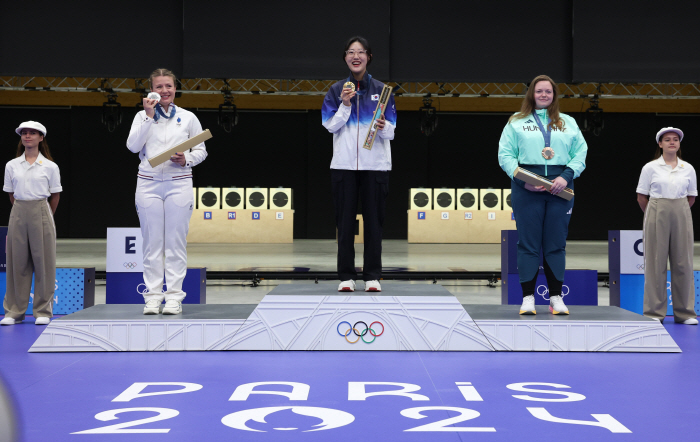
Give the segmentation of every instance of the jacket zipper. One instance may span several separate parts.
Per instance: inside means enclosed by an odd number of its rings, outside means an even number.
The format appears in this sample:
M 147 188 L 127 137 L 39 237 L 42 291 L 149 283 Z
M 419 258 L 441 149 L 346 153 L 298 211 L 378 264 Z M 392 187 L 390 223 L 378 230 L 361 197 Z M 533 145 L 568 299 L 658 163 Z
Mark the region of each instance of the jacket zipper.
M 545 130 L 547 130 L 547 128 L 549 121 L 549 117 L 547 112 L 546 109 L 543 113 L 543 116 L 546 116 L 546 124 L 544 127 Z M 546 157 L 545 159 L 545 178 L 548 174 L 547 163 L 548 159 Z M 550 148 L 551 146 L 551 136 L 550 138 Z M 543 136 L 544 138 L 544 133 Z
M 359 170 L 359 151 L 360 129 L 360 120 L 359 103 L 359 99 L 360 81 L 358 81 L 357 94 L 356 93 L 357 123 L 357 138 L 356 147 L 357 151 L 356 156 L 356 170 Z

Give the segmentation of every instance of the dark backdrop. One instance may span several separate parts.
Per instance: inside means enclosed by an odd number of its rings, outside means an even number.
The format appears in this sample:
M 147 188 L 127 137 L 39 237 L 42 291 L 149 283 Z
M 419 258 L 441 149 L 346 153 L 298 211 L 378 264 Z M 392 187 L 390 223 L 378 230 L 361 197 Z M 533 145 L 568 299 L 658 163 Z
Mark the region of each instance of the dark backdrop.
M 520 1 L 465 1 L 433 0 L 429 2 L 418 0 L 393 0 L 391 11 L 391 80 L 396 81 L 512 82 L 528 82 L 538 75 L 545 73 L 560 82 L 570 81 L 571 77 L 572 36 L 571 27 L 571 1 L 553 0 L 538 0 L 536 8 Z
M 638 0 L 634 2 L 626 2 L 603 0 L 574 0 L 573 78 L 574 82 L 697 82 L 700 77 L 700 60 L 696 55 L 700 40 L 697 21 L 700 16 L 700 3 L 696 1 L 680 0 L 670 0 L 660 3 L 654 0 Z
M 480 1 L 448 0 L 360 0 L 353 2 L 333 2 L 318 0 L 248 2 L 224 0 L 164 0 L 154 4 L 133 0 L 114 2 L 34 0 L 28 3 L 4 1 L 0 15 L 0 75 L 144 77 L 157 67 L 168 67 L 181 77 L 314 79 L 337 79 L 347 72 L 341 60 L 343 45 L 349 37 L 358 33 L 370 39 L 375 56 L 371 71 L 384 81 L 525 82 L 544 72 L 559 82 L 613 81 L 696 82 L 700 76 L 700 61 L 694 55 L 700 41 L 696 21 L 700 13 L 700 4 L 695 0 L 641 1 L 630 3 L 599 0 L 540 0 L 535 6 L 518 0 Z
M 289 187 L 294 188 L 295 238 L 333 238 L 335 234 L 330 184 L 329 166 L 332 153 L 332 137 L 321 125 L 320 111 L 296 112 L 241 112 L 239 125 L 228 135 L 216 123 L 216 112 L 194 110 L 204 127 L 212 131 L 214 138 L 206 143 L 210 157 L 194 169 L 194 186 Z M 21 121 L 32 119 L 46 124 L 51 149 L 61 170 L 64 190 L 56 217 L 59 238 L 104 238 L 108 227 L 138 226 L 133 197 L 136 185 L 137 157 L 126 149 L 125 143 L 135 110 L 125 110 L 124 123 L 112 134 L 100 122 L 101 108 L 0 108 L 0 143 L 4 147 L 0 161 L 5 162 L 13 158 L 19 138 L 13 131 Z M 443 187 L 506 188 L 510 180 L 499 168 L 496 156 L 499 137 L 509 115 L 501 114 L 439 114 L 439 128 L 430 138 L 421 135 L 418 128 L 418 112 L 399 111 L 396 138 L 392 143 L 393 171 L 391 175 L 385 234 L 386 238 L 407 238 L 408 190 L 413 187 Z M 576 201 L 570 227 L 570 239 L 606 239 L 608 229 L 642 229 L 642 213 L 637 204 L 635 190 L 641 168 L 652 157 L 655 147 L 654 135 L 659 128 L 671 125 L 685 129 L 686 137 L 682 144 L 686 159 L 692 163 L 700 161 L 695 149 L 700 133 L 694 129 L 700 122 L 700 117 L 610 113 L 605 115 L 605 128 L 599 137 L 585 135 L 589 145 L 588 166 L 576 183 Z M 0 224 L 6 224 L 10 209 L 9 198 L 0 203 Z
M 52 0 L 32 0 L 28 2 L 3 1 L 0 10 L 0 74 L 6 75 L 33 76 L 144 77 L 158 67 L 167 67 L 178 74 L 182 73 L 183 0 L 162 0 L 156 4 L 133 0 L 120 0 L 116 2 L 98 2 L 91 0 L 72 0 L 68 2 L 59 2 Z

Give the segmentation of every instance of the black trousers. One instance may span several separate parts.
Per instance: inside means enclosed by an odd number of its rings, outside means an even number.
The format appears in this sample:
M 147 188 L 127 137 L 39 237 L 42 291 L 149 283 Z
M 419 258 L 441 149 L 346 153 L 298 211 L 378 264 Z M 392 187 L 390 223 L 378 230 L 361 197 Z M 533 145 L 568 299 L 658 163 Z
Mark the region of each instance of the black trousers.
M 383 226 L 385 217 L 385 209 L 389 186 L 389 171 L 351 170 L 343 170 L 331 169 L 332 190 L 335 208 L 336 224 L 338 231 L 338 253 L 337 266 L 339 279 L 343 281 L 356 279 L 354 239 L 358 197 L 361 202 L 364 225 L 364 245 L 363 278 L 366 281 L 381 279 L 382 262 L 381 258 Z

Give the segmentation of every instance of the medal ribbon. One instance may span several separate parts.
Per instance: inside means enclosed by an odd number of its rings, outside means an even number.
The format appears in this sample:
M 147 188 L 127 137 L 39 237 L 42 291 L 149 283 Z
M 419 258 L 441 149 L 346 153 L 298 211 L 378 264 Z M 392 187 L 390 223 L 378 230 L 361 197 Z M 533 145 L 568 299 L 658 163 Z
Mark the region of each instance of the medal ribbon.
M 551 135 L 551 128 L 548 128 L 546 132 L 541 121 L 536 112 L 537 111 L 533 111 L 532 114 L 540 130 L 543 135 L 545 143 L 545 147 L 550 147 Z
M 160 117 L 161 116 L 165 118 L 166 119 L 170 119 L 174 117 L 176 112 L 176 109 L 173 105 L 172 109 L 171 116 L 167 116 L 162 109 L 162 106 L 158 103 L 155 108 L 156 111 L 154 116 L 154 120 L 157 121 Z

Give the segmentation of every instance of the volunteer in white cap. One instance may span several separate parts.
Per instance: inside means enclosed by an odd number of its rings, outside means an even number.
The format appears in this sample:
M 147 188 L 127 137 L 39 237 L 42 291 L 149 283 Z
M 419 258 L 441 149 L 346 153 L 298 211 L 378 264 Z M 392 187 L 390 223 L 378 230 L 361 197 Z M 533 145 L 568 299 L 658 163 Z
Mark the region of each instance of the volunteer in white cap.
M 0 321 L 0 325 L 13 325 L 24 320 L 30 297 L 33 273 L 34 281 L 33 316 L 37 325 L 49 324 L 52 313 L 56 271 L 56 231 L 53 216 L 57 208 L 61 190 L 59 167 L 53 162 L 46 139 L 47 130 L 42 124 L 34 121 L 23 122 L 15 131 L 21 137 L 17 150 L 17 157 L 6 164 L 3 191 L 8 192 L 12 206 L 8 227 L 7 244 L 7 288 L 3 305 L 6 316 Z
M 674 318 L 676 322 L 696 326 L 698 322 L 694 307 L 695 296 L 693 266 L 693 251 L 694 237 L 692 217 L 690 210 L 698 194 L 696 173 L 693 166 L 681 159 L 680 145 L 684 135 L 680 129 L 665 126 L 655 135 L 659 147 L 656 151 L 655 159 L 643 167 L 636 191 L 638 203 L 644 212 L 644 254 L 645 276 L 643 315 L 662 321 L 665 317 L 667 310 L 667 261 L 670 261 L 671 277 L 671 289 Z
M 133 121 L 127 143 L 128 150 L 139 154 L 140 163 L 137 177 L 136 204 L 143 240 L 143 250 L 144 280 L 147 290 L 144 294 L 145 303 L 144 314 L 158 314 L 161 303 L 165 300 L 162 314 L 178 314 L 182 312 L 181 304 L 186 295 L 182 288 L 187 269 L 186 239 L 194 203 L 192 177 L 192 168 L 203 161 L 207 156 L 205 145 L 201 143 L 186 152 L 178 152 L 166 162 L 152 168 L 148 159 L 201 133 L 202 129 L 200 122 L 193 113 L 177 106 L 173 102 L 176 91 L 176 76 L 168 69 L 157 69 L 150 76 L 152 94 L 143 99 L 144 110 L 137 113 Z M 168 290 L 163 292 L 164 280 Z

